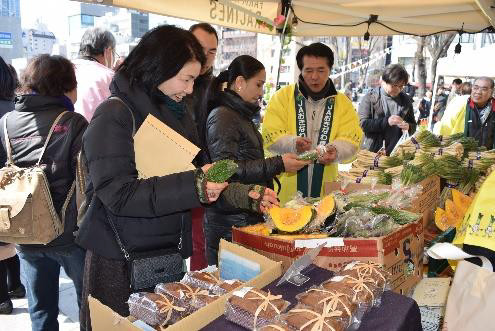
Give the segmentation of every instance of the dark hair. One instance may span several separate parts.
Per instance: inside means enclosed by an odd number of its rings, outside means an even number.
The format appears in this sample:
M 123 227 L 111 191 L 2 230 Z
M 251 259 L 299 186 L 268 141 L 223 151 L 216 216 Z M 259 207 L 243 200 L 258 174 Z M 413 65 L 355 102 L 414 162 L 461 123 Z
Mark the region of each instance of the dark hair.
M 110 48 L 115 49 L 116 43 L 115 37 L 113 35 L 110 31 L 96 27 L 94 28 L 90 28 L 85 31 L 82 37 L 80 45 L 79 54 L 81 56 L 94 56 L 103 55 L 106 48 Z
M 138 83 L 150 97 L 154 96 L 159 85 L 165 81 L 175 76 L 183 67 L 188 62 L 193 61 L 197 61 L 203 66 L 206 60 L 203 50 L 200 44 L 191 32 L 171 25 L 161 25 L 147 32 L 118 68 L 116 72 L 122 72 L 128 77 L 131 86 Z
M 451 82 L 454 84 L 455 84 L 459 85 L 462 84 L 462 80 L 458 78 L 455 79 Z
M 190 26 L 189 30 L 192 34 L 196 29 L 200 29 L 210 34 L 213 34 L 216 38 L 217 42 L 219 41 L 217 32 L 213 26 L 207 23 L 198 23 L 191 26 Z
M 494 89 L 494 83 L 493 79 L 490 78 L 485 76 L 480 77 L 476 78 L 474 82 L 476 83 L 476 81 L 481 80 L 482 80 L 486 81 L 490 83 L 490 88 L 493 89 Z
M 326 45 L 322 43 L 314 43 L 307 46 L 302 47 L 298 52 L 296 56 L 296 60 L 299 70 L 302 70 L 304 64 L 303 59 L 304 56 L 321 57 L 326 58 L 329 68 L 333 67 L 334 61 L 334 55 L 332 50 Z
M 472 91 L 472 84 L 469 82 L 463 82 L 461 88 L 461 95 L 470 95 Z
M 399 64 L 392 64 L 388 66 L 387 66 L 384 71 L 382 75 L 382 79 L 385 83 L 390 84 L 397 84 L 401 83 L 406 84 L 408 83 L 409 75 L 403 66 Z
M 21 93 L 28 93 L 35 92 L 41 95 L 48 96 L 60 96 L 67 92 L 74 90 L 77 86 L 77 81 L 73 64 L 67 59 L 58 55 L 51 56 L 47 54 L 43 54 L 33 58 L 28 64 L 21 77 L 21 85 L 20 89 Z
M 17 86 L 17 83 L 9 67 L 2 57 L 0 55 L 0 99 L 5 100 L 12 100 L 14 96 L 14 93 Z
M 231 88 L 238 76 L 242 76 L 246 81 L 258 74 L 260 71 L 265 69 L 264 65 L 257 59 L 249 55 L 242 55 L 235 58 L 230 64 L 227 70 L 222 71 L 210 84 L 206 93 L 204 105 L 207 113 L 217 106 L 217 100 L 223 84 L 227 82 L 227 88 Z

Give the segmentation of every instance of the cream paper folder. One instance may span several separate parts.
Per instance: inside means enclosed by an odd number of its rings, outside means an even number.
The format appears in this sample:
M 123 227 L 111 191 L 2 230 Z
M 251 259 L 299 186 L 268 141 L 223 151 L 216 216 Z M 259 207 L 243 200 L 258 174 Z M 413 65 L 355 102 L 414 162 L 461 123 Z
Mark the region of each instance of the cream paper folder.
M 196 169 L 191 162 L 200 150 L 199 148 L 178 133 L 152 115 L 149 114 L 137 132 L 134 137 L 134 144 L 136 167 L 138 172 L 139 178 L 149 178 L 155 176 L 160 176 L 187 171 Z

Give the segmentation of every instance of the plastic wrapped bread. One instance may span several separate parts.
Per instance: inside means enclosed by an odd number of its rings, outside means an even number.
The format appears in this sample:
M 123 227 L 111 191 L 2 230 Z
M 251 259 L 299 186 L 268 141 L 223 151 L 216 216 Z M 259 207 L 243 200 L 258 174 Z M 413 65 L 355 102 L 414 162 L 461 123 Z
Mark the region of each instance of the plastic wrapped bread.
M 272 295 L 269 291 L 268 293 L 261 290 L 247 287 L 236 290 L 226 303 L 225 313 L 226 319 L 231 321 L 247 329 L 257 329 L 265 325 L 273 323 L 277 316 L 279 315 L 287 309 L 290 303 L 284 300 L 281 295 Z
M 299 303 L 321 313 L 327 307 L 332 310 L 337 310 L 342 312 L 340 317 L 348 327 L 352 322 L 352 318 L 357 310 L 357 306 L 351 299 L 349 295 L 343 292 L 334 290 L 328 290 L 321 287 L 313 287 L 304 292 L 297 295 L 296 297 Z
M 169 325 L 174 323 L 186 316 L 187 308 L 181 306 L 174 300 L 169 299 L 167 296 L 161 294 L 153 293 L 138 292 L 130 295 L 128 302 L 130 314 L 134 317 L 143 321 L 152 326 L 160 326 Z

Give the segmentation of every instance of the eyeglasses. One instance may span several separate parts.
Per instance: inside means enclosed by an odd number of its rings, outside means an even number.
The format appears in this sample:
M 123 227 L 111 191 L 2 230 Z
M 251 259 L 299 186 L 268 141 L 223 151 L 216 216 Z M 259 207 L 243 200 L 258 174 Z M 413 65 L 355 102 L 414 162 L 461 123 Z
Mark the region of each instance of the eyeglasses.
M 485 93 L 492 90 L 491 88 L 487 87 L 481 87 L 477 85 L 474 85 L 472 88 L 473 91 L 479 91 L 483 93 Z
M 391 86 L 397 89 L 401 90 L 403 89 L 405 85 L 403 84 L 390 84 Z

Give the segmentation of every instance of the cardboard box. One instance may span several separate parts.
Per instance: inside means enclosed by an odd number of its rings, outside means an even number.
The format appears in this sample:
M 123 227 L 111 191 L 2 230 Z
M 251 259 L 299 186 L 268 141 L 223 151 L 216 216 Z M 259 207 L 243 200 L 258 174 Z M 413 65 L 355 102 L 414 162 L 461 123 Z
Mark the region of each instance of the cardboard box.
M 232 228 L 233 241 L 257 252 L 275 261 L 281 261 L 283 266 L 283 273 L 287 270 L 291 264 L 309 248 L 315 247 L 325 241 L 326 246 L 321 250 L 314 263 L 320 267 L 334 271 L 340 270 L 343 264 L 354 260 L 365 261 L 372 261 L 380 264 L 391 273 L 391 286 L 394 291 L 401 294 L 406 294 L 422 279 L 423 271 L 423 248 L 424 244 L 422 219 L 418 221 L 404 225 L 386 236 L 371 238 L 335 238 L 292 240 L 287 240 L 245 232 L 240 228 Z
M 250 250 L 232 243 L 222 240 L 220 243 L 220 250 L 225 249 L 236 254 L 260 264 L 261 270 L 261 274 L 246 283 L 244 286 L 248 286 L 262 288 L 278 278 L 282 275 L 281 263 L 272 261 L 264 256 L 256 253 Z M 123 317 L 119 315 L 110 308 L 90 296 L 88 300 L 90 309 L 92 328 L 95 331 L 131 331 L 142 330 L 130 322 L 130 318 Z M 168 327 L 167 330 L 174 331 L 186 331 L 198 330 L 217 318 L 223 314 L 226 301 L 231 296 L 231 292 L 222 296 L 211 304 L 204 307 L 178 322 Z
M 411 208 L 408 210 L 418 213 L 423 214 L 423 226 L 426 227 L 430 222 L 434 220 L 434 212 L 438 204 L 441 192 L 440 187 L 440 178 L 437 176 L 430 176 L 419 183 L 423 188 L 421 193 L 417 198 L 413 200 Z M 349 192 L 371 188 L 370 184 L 364 184 L 351 183 L 346 186 L 346 191 Z M 332 192 L 341 190 L 341 182 L 329 182 L 325 184 L 325 193 L 329 194 Z M 376 184 L 375 188 L 390 188 L 389 185 Z

